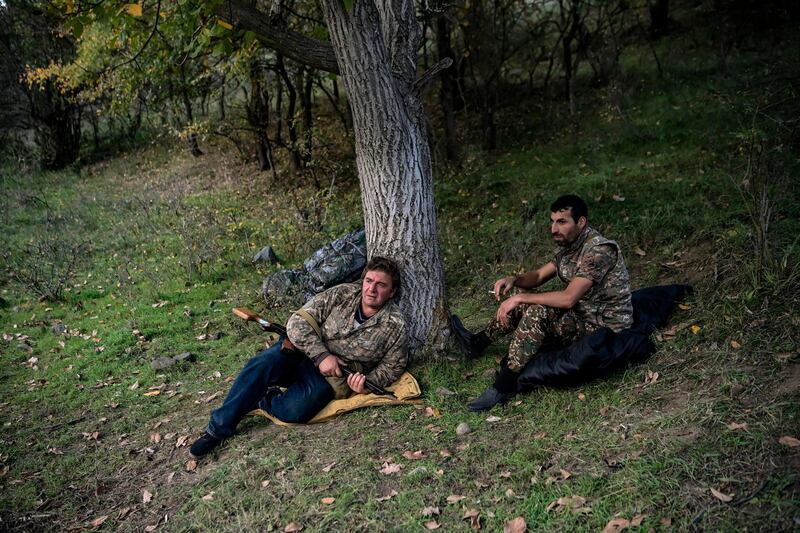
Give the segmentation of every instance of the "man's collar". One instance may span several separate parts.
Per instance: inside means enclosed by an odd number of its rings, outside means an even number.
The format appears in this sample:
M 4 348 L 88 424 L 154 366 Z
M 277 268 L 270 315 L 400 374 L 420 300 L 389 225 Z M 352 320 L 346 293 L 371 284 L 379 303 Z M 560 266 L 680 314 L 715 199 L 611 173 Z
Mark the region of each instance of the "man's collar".
M 589 235 L 591 231 L 591 227 L 587 223 L 587 225 L 573 242 L 563 249 L 565 254 L 570 254 L 578 250 L 582 247 Z

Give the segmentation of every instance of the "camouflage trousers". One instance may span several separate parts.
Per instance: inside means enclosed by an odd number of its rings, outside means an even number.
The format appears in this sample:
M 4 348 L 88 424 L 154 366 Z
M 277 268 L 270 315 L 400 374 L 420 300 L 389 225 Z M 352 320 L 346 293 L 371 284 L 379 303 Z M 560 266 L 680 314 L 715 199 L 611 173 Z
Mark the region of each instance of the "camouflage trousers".
M 536 304 L 530 305 L 523 304 L 516 307 L 509 315 L 509 327 L 504 327 L 494 318 L 484 332 L 494 341 L 503 336 L 513 332 L 513 336 L 509 346 L 507 361 L 508 368 L 515 372 L 520 372 L 535 355 L 545 340 L 553 340 L 566 345 L 597 330 L 597 326 L 588 323 L 578 318 L 572 310 L 554 308 Z

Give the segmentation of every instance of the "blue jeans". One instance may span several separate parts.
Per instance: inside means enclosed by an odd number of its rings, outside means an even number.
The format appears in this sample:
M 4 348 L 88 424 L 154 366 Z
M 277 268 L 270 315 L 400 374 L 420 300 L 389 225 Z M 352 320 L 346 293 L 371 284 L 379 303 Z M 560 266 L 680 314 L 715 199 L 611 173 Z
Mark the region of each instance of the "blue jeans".
M 310 359 L 302 355 L 284 355 L 281 351 L 282 337 L 277 343 L 249 360 L 235 380 L 222 406 L 213 411 L 206 431 L 213 436 L 222 439 L 233 435 L 236 427 L 246 414 L 256 408 L 260 407 L 279 419 L 286 422 L 304 423 L 311 419 L 335 397 L 334 391 Z M 275 386 L 286 387 L 286 392 L 267 395 L 268 388 Z

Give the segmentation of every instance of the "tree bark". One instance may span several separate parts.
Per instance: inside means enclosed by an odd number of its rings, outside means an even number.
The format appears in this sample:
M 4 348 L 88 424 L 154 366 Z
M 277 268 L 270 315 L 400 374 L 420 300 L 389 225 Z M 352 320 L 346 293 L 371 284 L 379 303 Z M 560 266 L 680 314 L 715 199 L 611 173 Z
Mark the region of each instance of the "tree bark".
M 416 75 L 418 43 L 422 35 L 416 20 L 414 0 L 356 0 L 351 10 L 347 11 L 340 0 L 323 0 L 323 7 L 339 69 L 350 100 L 354 124 L 356 155 L 369 253 L 391 257 L 399 263 L 403 272 L 403 287 L 400 303 L 407 320 L 410 345 L 413 354 L 441 352 L 449 333 L 449 316 L 446 305 L 444 280 L 433 191 L 431 155 L 427 141 L 425 119 L 420 98 L 413 88 Z

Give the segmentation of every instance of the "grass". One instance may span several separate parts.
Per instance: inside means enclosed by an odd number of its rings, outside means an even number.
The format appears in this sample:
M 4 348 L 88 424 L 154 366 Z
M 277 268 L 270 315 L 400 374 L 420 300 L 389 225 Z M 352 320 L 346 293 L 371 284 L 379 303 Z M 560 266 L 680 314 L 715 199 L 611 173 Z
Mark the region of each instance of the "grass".
M 613 518 L 644 516 L 638 529 L 789 530 L 800 520 L 797 449 L 778 443 L 783 435 L 798 437 L 797 295 L 797 191 L 777 184 L 778 212 L 772 235 L 777 262 L 763 278 L 754 274 L 750 221 L 737 186 L 743 162 L 737 150 L 750 125 L 741 119 L 758 92 L 751 84 L 768 61 L 774 74 L 798 72 L 790 56 L 774 51 L 745 53 L 732 60 L 724 77 L 695 58 L 661 84 L 633 57 L 627 67 L 641 81 L 627 96 L 624 118 L 608 110 L 604 99 L 585 99 L 577 125 L 550 125 L 548 136 L 520 137 L 504 151 L 467 161 L 465 171 L 440 173 L 436 191 L 450 303 L 471 327 L 483 324 L 496 309 L 485 290 L 499 275 L 539 264 L 553 252 L 547 234 L 547 203 L 560 192 L 577 191 L 589 199 L 592 223 L 622 244 L 635 286 L 690 281 L 698 292 L 687 308 L 677 310 L 671 324 L 695 324 L 660 342 L 658 352 L 646 362 L 576 388 L 541 388 L 488 415 L 466 412 L 464 403 L 482 391 L 505 346 L 497 345 L 481 361 L 444 360 L 413 368 L 437 417 L 411 406 L 357 411 L 322 425 L 288 429 L 250 418 L 213 458 L 192 469 L 184 444 L 197 436 L 241 365 L 266 342 L 264 336 L 230 316 L 234 304 L 261 309 L 260 279 L 277 268 L 252 265 L 251 257 L 263 245 L 272 243 L 285 265 L 295 266 L 320 245 L 360 224 L 357 184 L 347 175 L 322 192 L 301 183 L 259 182 L 222 147 L 209 146 L 202 160 L 190 159 L 179 147 L 152 146 L 72 172 L 4 176 L 3 246 L 21 260 L 44 259 L 17 254 L 28 242 L 54 235 L 90 246 L 59 302 L 39 301 L 3 272 L 0 317 L 2 334 L 0 471 L 2 528 L 14 531 L 64 529 L 254 530 L 281 531 L 292 521 L 312 531 L 420 531 L 433 519 L 445 530 L 471 530 L 468 510 L 477 510 L 482 529 L 496 532 L 510 519 L 523 515 L 530 530 L 598 531 Z M 187 351 L 198 360 L 155 372 L 149 361 Z M 561 509 L 555 501 L 581 495 L 589 512 Z M 782 161 L 797 175 L 797 156 L 786 149 Z M 396 475 L 379 472 L 386 462 L 403 465 Z M 798 109 L 779 109 L 778 118 L 789 121 Z M 283 321 L 289 308 L 269 310 L 270 316 Z M 465 422 L 473 431 L 460 437 L 454 429 Z M 712 488 L 733 498 L 726 504 L 712 495 Z M 644 384 L 647 370 L 660 374 L 655 382 Z M 419 450 L 425 455 L 413 461 L 402 454 Z M 771 95 L 780 102 L 780 83 Z

